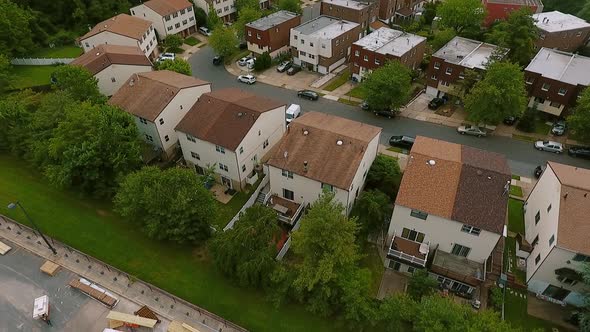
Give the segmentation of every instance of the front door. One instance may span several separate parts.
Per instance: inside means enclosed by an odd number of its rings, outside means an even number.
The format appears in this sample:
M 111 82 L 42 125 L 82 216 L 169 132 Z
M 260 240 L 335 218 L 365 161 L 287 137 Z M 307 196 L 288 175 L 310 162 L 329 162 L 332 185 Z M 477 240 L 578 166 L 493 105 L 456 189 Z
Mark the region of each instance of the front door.
M 221 180 L 222 184 L 223 185 L 231 189 L 232 189 L 232 183 L 231 179 L 228 178 L 224 176 L 221 176 Z

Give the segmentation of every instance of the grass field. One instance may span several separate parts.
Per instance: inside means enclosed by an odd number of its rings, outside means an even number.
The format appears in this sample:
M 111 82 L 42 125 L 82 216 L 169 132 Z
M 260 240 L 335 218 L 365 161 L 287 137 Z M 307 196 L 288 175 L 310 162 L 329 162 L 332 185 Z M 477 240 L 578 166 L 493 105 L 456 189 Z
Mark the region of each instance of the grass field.
M 551 125 L 547 124 L 545 119 L 536 119 L 535 129 L 535 133 L 543 135 L 548 135 L 551 129 Z
M 14 75 L 14 79 L 12 87 L 17 89 L 29 87 L 34 86 L 45 85 L 50 84 L 50 77 L 53 72 L 56 68 L 56 66 L 13 66 L 12 72 Z
M 36 58 L 75 58 L 83 53 L 83 49 L 76 46 L 63 46 L 61 47 L 49 48 L 45 48 L 39 49 L 31 54 L 29 57 Z
M 349 96 L 356 98 L 363 99 L 365 99 L 366 96 L 364 91 L 361 89 L 360 85 L 357 85 L 356 87 L 349 91 L 346 95 Z
M 529 315 L 527 312 L 527 299 L 520 296 L 517 294 L 527 294 L 525 292 L 507 289 L 505 297 L 505 315 L 506 321 L 508 321 L 515 327 L 519 327 L 525 331 L 532 331 L 535 329 L 540 329 L 549 332 L 554 326 L 561 332 L 561 328 L 548 322 Z
M 372 285 L 371 284 L 372 295 L 377 296 L 380 285 L 381 280 L 384 272 L 384 266 L 380 256 L 379 257 L 378 248 L 373 244 L 367 243 L 365 247 L 363 252 L 364 256 L 361 260 L 361 266 L 367 268 L 371 271 Z
M 0 213 L 26 224 L 24 216 L 18 211 L 5 209 L 8 203 L 19 200 L 42 230 L 49 235 L 71 246 L 181 297 L 238 324 L 252 331 L 302 331 L 306 332 L 323 331 L 340 331 L 345 328 L 343 322 L 333 319 L 322 319 L 307 313 L 300 305 L 286 304 L 277 309 L 265 300 L 265 295 L 258 291 L 237 286 L 217 272 L 210 262 L 204 249 L 149 240 L 131 224 L 111 212 L 111 203 L 82 198 L 78 194 L 54 189 L 37 173 L 28 167 L 27 163 L 0 153 Z
M 194 46 L 198 44 L 200 41 L 200 40 L 192 36 L 190 36 L 184 40 L 184 43 L 190 45 L 190 46 Z
M 510 195 L 516 196 L 519 197 L 523 197 L 523 192 L 521 187 L 512 185 L 510 187 Z
M 346 69 L 324 87 L 323 86 L 323 90 L 332 91 L 333 91 L 343 85 L 348 81 L 350 76 L 350 72 L 349 69 Z
M 508 230 L 512 232 L 519 233 L 525 235 L 524 215 L 523 208 L 524 202 L 510 198 L 508 204 Z
M 339 97 L 338 102 L 352 106 L 359 106 L 360 104 L 361 103 L 351 100 L 350 100 L 347 98 L 340 98 Z

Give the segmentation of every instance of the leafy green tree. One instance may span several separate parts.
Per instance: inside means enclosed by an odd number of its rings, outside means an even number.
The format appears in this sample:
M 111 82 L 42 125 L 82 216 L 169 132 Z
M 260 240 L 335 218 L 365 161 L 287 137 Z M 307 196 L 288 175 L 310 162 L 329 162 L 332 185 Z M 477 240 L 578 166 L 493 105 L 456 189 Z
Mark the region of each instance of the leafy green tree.
M 478 81 L 482 78 L 480 73 L 478 71 L 470 69 L 466 69 L 464 72 L 464 79 L 460 80 L 456 86 L 458 90 L 456 94 L 463 98 L 470 93 L 472 89 Z
M 33 40 L 33 35 L 30 26 L 33 16 L 31 12 L 18 6 L 16 3 L 8 0 L 0 0 L 0 54 L 4 54 L 9 57 L 26 55 L 27 52 L 33 49 L 34 45 Z
M 25 155 L 29 150 L 27 142 L 32 132 L 28 128 L 29 123 L 38 103 L 39 95 L 29 90 L 24 91 L 4 96 L 0 100 L 0 151 L 7 151 L 19 156 Z
M 411 299 L 408 295 L 398 293 L 384 299 L 379 306 L 378 320 L 382 322 L 386 332 L 400 332 L 411 331 L 412 323 L 419 307 L 418 303 Z
M 518 122 L 516 126 L 517 129 L 524 132 L 534 132 L 536 128 L 536 119 L 538 115 L 538 110 L 537 105 L 533 105 L 533 107 L 529 108 L 526 109 Z
M 503 299 L 503 295 L 502 288 L 498 287 L 494 287 L 490 289 L 490 301 L 493 308 L 498 311 L 501 310 Z
M 208 238 L 212 232 L 210 226 L 216 217 L 216 209 L 215 200 L 211 193 L 205 188 L 202 182 L 192 170 L 181 168 L 171 168 L 164 170 L 154 167 L 144 167 L 144 168 L 125 177 L 114 199 L 115 211 L 139 225 L 144 232 L 152 238 L 180 243 L 198 243 Z
M 167 60 L 158 62 L 155 66 L 156 70 L 168 70 L 172 71 L 189 76 L 192 75 L 192 70 L 190 64 L 185 60 L 181 58 L 176 58 L 173 60 Z
M 581 95 L 577 102 L 577 104 L 572 115 L 570 115 L 567 119 L 568 124 L 573 131 L 575 131 L 577 137 L 582 141 L 586 142 L 590 142 L 590 88 L 585 88 L 581 93 Z
M 423 269 L 418 269 L 420 270 L 415 271 L 412 276 L 409 280 L 407 291 L 408 295 L 413 299 L 419 302 L 423 297 L 433 295 L 436 291 L 438 285 L 438 281 L 430 277 L 427 271 Z
M 424 25 L 431 26 L 436 15 L 437 8 L 440 3 L 441 2 L 436 1 L 434 2 L 428 2 L 424 4 L 424 10 L 422 13 L 421 20 Z
M 268 52 L 264 52 L 264 53 L 256 58 L 254 65 L 254 69 L 257 71 L 262 71 L 271 67 L 272 65 L 272 60 Z
M 482 23 L 485 17 L 485 10 L 480 0 L 445 0 L 437 7 L 437 14 L 440 18 L 440 24 L 442 27 L 451 28 L 459 35 L 460 35 L 467 30 L 479 30 Z
M 193 6 L 194 10 L 195 20 L 198 27 L 205 26 L 207 26 L 207 13 L 201 8 L 195 5 Z
M 270 276 L 276 265 L 277 248 L 276 243 L 280 238 L 281 230 L 278 225 L 276 212 L 268 207 L 257 204 L 245 210 L 233 228 L 226 231 L 217 233 L 210 244 L 210 251 L 215 265 L 221 272 L 235 280 L 242 286 L 263 286 L 268 284 Z
M 300 14 L 302 13 L 301 2 L 301 0 L 279 0 L 278 2 L 278 6 L 279 10 L 284 10 Z
M 491 43 L 510 50 L 508 55 L 510 60 L 523 66 L 527 65 L 535 54 L 534 44 L 538 36 L 538 30 L 533 19 L 531 10 L 527 7 L 523 7 L 522 9 L 511 12 L 506 20 L 498 23 L 493 26 L 490 33 L 487 36 L 487 42 Z
M 180 47 L 183 45 L 184 41 L 182 37 L 176 34 L 171 34 L 173 35 L 169 35 L 162 41 L 162 45 L 166 50 L 168 52 L 179 53 Z
M 0 93 L 1 93 L 6 90 L 11 86 L 11 81 L 13 77 L 12 71 L 12 67 L 9 60 L 4 54 L 0 54 Z
M 338 279 L 338 286 L 341 290 L 342 294 L 340 300 L 344 318 L 347 320 L 350 327 L 355 327 L 360 330 L 369 323 L 371 325 L 375 325 L 378 312 L 378 306 L 376 301 L 371 295 L 371 272 L 367 269 L 363 269 L 353 266 L 347 271 L 343 271 Z
M 364 79 L 361 86 L 366 95 L 366 101 L 373 109 L 388 109 L 397 110 L 405 104 L 410 93 L 411 85 L 411 73 L 409 69 L 398 61 L 390 61 L 383 66 L 375 70 Z
M 232 55 L 236 50 L 236 45 L 239 43 L 233 30 L 227 27 L 221 25 L 216 28 L 212 33 L 209 39 L 209 42 L 211 46 L 218 55 L 225 57 Z
M 141 163 L 141 152 L 137 130 L 133 118 L 128 114 L 117 108 L 107 105 L 93 105 L 87 102 L 83 102 L 64 109 L 64 118 L 53 132 L 53 136 L 48 143 L 49 164 L 45 168 L 45 173 L 52 184 L 61 187 L 70 187 L 77 188 L 84 192 L 104 197 L 113 195 L 118 183 L 125 175 L 138 168 Z
M 57 67 L 57 68 L 52 75 L 53 81 L 53 87 L 58 90 L 64 91 L 70 94 L 75 99 L 79 101 L 90 101 L 94 103 L 103 103 L 106 101 L 106 97 L 99 92 L 98 85 L 98 81 L 85 67 L 65 65 Z
M 214 31 L 218 28 L 224 25 L 222 21 L 219 17 L 214 7 L 211 5 L 208 12 L 207 17 L 207 24 L 208 28 Z
M 233 26 L 235 30 L 238 39 L 243 40 L 245 32 L 245 25 L 256 20 L 260 18 L 262 13 L 259 8 L 256 8 L 247 6 L 240 9 L 238 13 L 238 18 Z
M 376 189 L 386 194 L 392 201 L 395 200 L 401 179 L 401 172 L 397 160 L 385 155 L 379 154 L 375 159 L 368 172 L 366 180 L 366 187 L 369 189 Z
M 354 215 L 358 217 L 359 224 L 364 231 L 369 234 L 373 234 L 380 231 L 384 228 L 385 221 L 391 219 L 392 209 L 392 201 L 386 194 L 377 189 L 371 189 L 362 192 L 356 202 L 353 211 Z
M 590 331 L 590 293 L 587 292 L 583 294 L 584 298 L 584 303 L 583 308 L 585 309 L 581 312 L 580 319 L 580 331 L 585 332 Z M 590 287 L 590 263 L 585 263 L 581 272 L 582 278 L 584 283 L 586 287 Z
M 586 0 L 586 2 L 585 3 L 576 16 L 581 18 L 587 21 L 590 21 L 590 1 Z
M 483 79 L 475 84 L 470 92 L 465 99 L 465 109 L 468 114 L 468 119 L 474 123 L 496 124 L 509 115 L 519 117 L 526 110 L 527 97 L 524 80 L 524 75 L 518 65 L 507 62 L 494 62 L 488 66 L 486 73 Z
M 236 0 L 235 4 L 236 10 L 238 13 L 242 11 L 243 9 L 248 8 L 252 9 L 257 10 L 261 13 L 260 4 L 258 0 Z M 239 18 L 239 14 L 238 15 L 238 20 Z

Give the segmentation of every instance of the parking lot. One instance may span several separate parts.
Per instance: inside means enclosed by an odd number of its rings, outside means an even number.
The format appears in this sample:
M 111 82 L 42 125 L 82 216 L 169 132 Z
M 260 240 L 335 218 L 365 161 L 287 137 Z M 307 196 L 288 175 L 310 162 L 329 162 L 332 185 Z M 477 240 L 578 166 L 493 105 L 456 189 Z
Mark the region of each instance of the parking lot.
M 109 309 L 81 292 L 68 286 L 69 281 L 78 277 L 76 274 L 62 268 L 56 275 L 52 277 L 41 272 L 39 267 L 44 263 L 43 259 L 5 240 L 1 241 L 14 248 L 5 255 L 0 257 L 0 332 L 27 331 L 58 331 L 87 332 L 102 331 L 108 324 L 106 317 Z M 53 326 L 48 326 L 45 322 L 32 319 L 32 311 L 34 299 L 48 294 L 50 306 L 50 319 Z M 120 302 L 116 306 L 114 310 L 130 314 L 139 309 L 138 305 L 126 299 L 119 297 Z M 165 331 L 169 322 L 163 319 L 163 322 L 156 325 L 155 331 Z M 133 331 L 147 331 L 147 329 L 137 328 Z

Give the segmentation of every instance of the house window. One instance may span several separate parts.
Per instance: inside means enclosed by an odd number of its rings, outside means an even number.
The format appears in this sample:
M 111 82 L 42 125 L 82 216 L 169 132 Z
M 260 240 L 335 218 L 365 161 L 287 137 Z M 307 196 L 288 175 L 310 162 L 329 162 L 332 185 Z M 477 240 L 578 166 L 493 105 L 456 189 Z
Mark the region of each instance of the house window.
M 164 124 L 164 121 L 162 117 L 160 120 L 159 118 L 159 124 L 162 125 Z
M 173 13 L 173 17 L 175 18 L 178 17 L 178 13 Z
M 200 160 L 200 155 L 197 153 L 191 151 L 191 157 L 195 159 Z
M 225 154 L 225 148 L 217 145 L 215 147 L 216 151 L 220 153 Z
M 432 75 L 431 78 L 433 80 L 437 80 L 437 75 Z
M 576 37 L 581 37 L 582 36 L 582 32 L 580 31 L 576 33 Z
M 461 231 L 470 234 L 478 236 L 481 232 L 481 229 L 468 225 L 466 225 L 466 224 L 462 226 Z
M 445 81 L 441 81 L 441 85 L 446 86 L 448 87 L 450 83 Z
M 459 78 L 460 79 L 464 79 L 464 72 L 463 72 L 459 73 L 458 79 Z
M 300 51 L 300 55 L 302 56 L 306 56 L 306 52 L 302 51 Z
M 182 23 L 184 25 L 185 25 L 189 22 L 187 20 L 183 20 Z
M 184 9 L 180 10 L 180 12 L 181 16 L 183 13 L 184 15 L 186 11 L 187 10 Z
M 266 139 L 263 143 L 263 149 L 265 149 L 269 144 L 268 139 Z
M 534 100 L 534 101 L 538 103 L 543 104 L 545 103 L 545 99 L 539 97 L 535 97 Z
M 450 67 L 447 67 L 445 72 L 446 72 L 447 75 L 451 75 L 452 74 L 452 70 L 454 70 Z
M 526 80 L 526 84 L 530 85 L 533 84 L 534 78 L 532 77 L 527 77 Z
M 298 38 L 298 36 L 296 35 L 294 35 L 294 40 L 297 40 Z
M 428 216 L 428 214 L 424 212 L 417 210 L 413 210 L 415 209 L 411 210 L 410 216 L 424 220 L 426 220 Z
M 558 92 L 558 95 L 564 96 L 567 92 L 567 89 L 563 88 L 560 88 Z
M 410 266 L 408 266 L 407 271 L 408 273 L 413 274 L 415 270 L 415 268 Z
M 146 134 L 145 136 L 148 141 L 153 142 L 153 140 L 152 136 Z
M 332 185 L 324 183 L 321 183 L 321 187 L 322 191 L 324 191 L 333 192 L 334 188 Z
M 170 31 L 174 28 L 172 26 L 168 26 L 167 29 L 169 31 Z
M 309 58 L 311 59 L 315 59 L 315 55 L 311 54 L 309 54 Z
M 310 47 L 313 47 L 314 46 L 313 42 L 310 42 Z
M 551 246 L 553 243 L 555 239 L 555 235 L 552 235 L 550 239 L 549 240 L 549 245 Z
M 261 36 L 258 32 L 256 35 L 256 38 L 260 40 L 261 38 Z
M 574 261 L 581 262 L 590 262 L 590 256 L 588 256 L 581 254 L 576 254 L 573 258 L 572 260 Z
M 540 211 L 537 211 L 536 215 L 535 216 L 535 225 L 539 223 L 537 222 L 539 222 L 541 217 L 540 216 Z
M 252 32 L 250 31 L 247 32 L 248 36 L 252 36 Z
M 545 34 L 541 34 L 540 37 L 541 40 L 544 40 L 546 36 Z
M 549 206 L 547 208 L 547 213 L 550 212 L 550 211 L 552 207 L 552 206 L 550 203 Z
M 355 57 L 359 57 L 360 53 L 358 50 L 355 50 L 354 55 L 355 53 Z
M 196 138 L 193 136 L 189 134 L 186 134 L 186 136 L 187 140 L 192 142 L 196 143 Z
M 537 235 L 534 239 L 531 245 L 533 246 L 533 247 L 537 245 L 539 241 L 539 236 Z
M 423 242 L 425 238 L 425 234 L 414 230 L 411 230 L 407 228 L 403 228 L 402 232 L 401 237 L 415 242 L 421 243 Z
M 134 10 L 131 10 L 132 15 L 135 16 L 135 14 Z
M 180 28 L 180 23 L 176 23 L 175 26 L 175 28 Z
M 283 197 L 290 200 L 294 200 L 294 192 L 290 190 L 286 189 L 283 188 Z
M 338 46 L 339 44 L 339 40 L 338 39 L 335 41 L 335 45 Z
M 117 81 L 116 80 L 115 77 L 112 77 L 111 80 L 113 83 Z
M 535 264 L 538 265 L 538 262 L 539 264 L 541 257 L 539 253 L 535 259 Z
M 223 164 L 224 163 L 219 163 L 219 167 L 220 169 L 226 171 L 227 173 L 228 169 L 227 165 Z
M 577 281 L 566 277 L 564 276 L 557 276 L 557 280 L 558 280 L 563 283 L 568 285 L 573 286 L 578 283 L 577 282 Z
M 550 84 L 546 83 L 543 83 L 542 88 L 540 88 L 544 91 L 548 91 L 550 88 Z
M 380 65 L 380 60 L 376 58 L 375 59 L 374 61 L 375 65 Z
M 168 16 L 165 16 L 165 20 L 168 21 L 171 19 L 170 15 L 166 15 Z
M 550 102 L 550 106 L 553 107 L 557 108 L 561 107 L 561 104 L 557 102 Z
M 246 164 L 242 165 L 242 172 L 245 172 L 246 170 L 246 165 L 244 165 Z
M 436 70 L 440 69 L 440 63 L 439 62 L 435 62 L 434 65 L 434 69 L 438 69 Z
M 303 46 L 305 42 L 304 43 L 304 39 L 300 39 L 302 40 L 300 42 Z
M 293 179 L 293 172 L 286 170 L 282 170 L 282 176 L 285 177 L 292 179 Z
M 189 21 L 194 21 L 194 17 L 189 17 Z
M 242 154 L 244 151 L 243 147 L 240 147 L 239 149 L 239 153 Z
M 466 257 L 467 257 L 471 249 L 468 247 L 458 244 L 454 244 L 451 253 L 457 256 Z
M 326 45 L 325 44 L 321 44 L 321 47 L 325 49 L 326 47 Z
M 168 142 L 170 140 L 168 135 L 164 135 L 166 136 L 164 137 L 166 142 Z
M 189 12 L 190 12 L 194 9 L 192 7 L 188 7 L 187 10 Z

